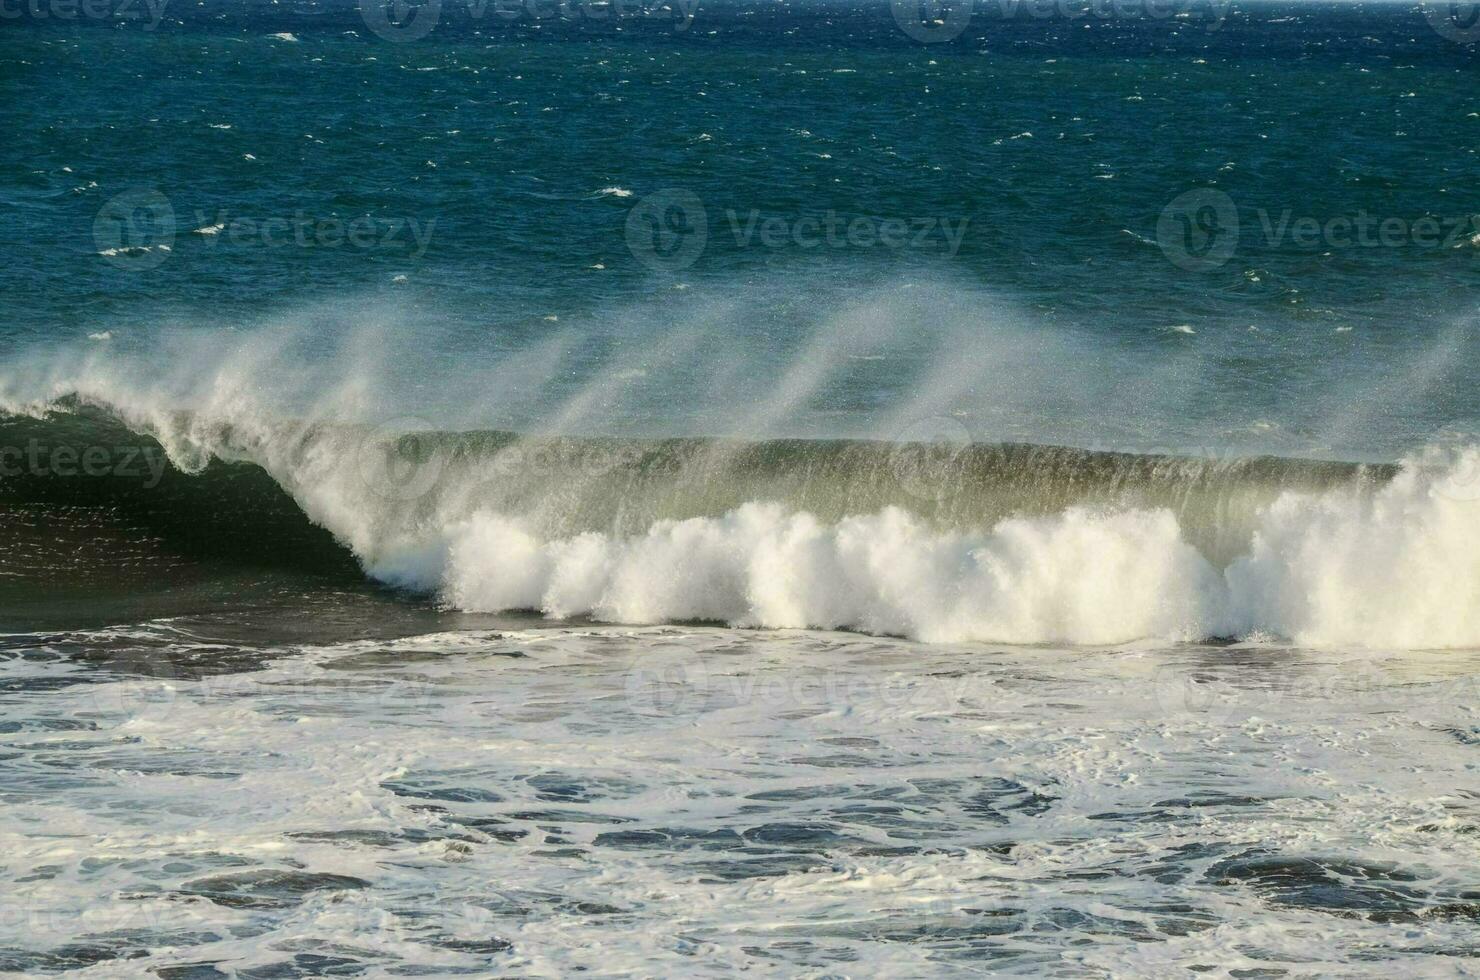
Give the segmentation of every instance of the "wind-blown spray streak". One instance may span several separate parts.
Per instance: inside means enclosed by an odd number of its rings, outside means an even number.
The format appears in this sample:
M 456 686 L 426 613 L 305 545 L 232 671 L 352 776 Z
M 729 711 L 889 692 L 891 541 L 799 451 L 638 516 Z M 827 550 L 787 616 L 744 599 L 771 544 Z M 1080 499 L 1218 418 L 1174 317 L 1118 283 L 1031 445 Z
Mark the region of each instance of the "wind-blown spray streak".
M 288 547 L 310 566 L 331 565 L 333 557 L 308 548 L 312 522 L 329 529 L 375 579 L 441 595 L 448 603 L 469 610 L 527 609 L 625 622 L 700 619 L 763 627 L 842 627 L 935 640 L 1110 643 L 1146 636 L 1195 637 L 1268 631 L 1305 642 L 1443 646 L 1480 642 L 1480 614 L 1466 598 L 1480 588 L 1480 517 L 1469 494 L 1480 451 L 1430 452 L 1399 469 L 1272 459 L 1218 462 L 1025 446 L 970 446 L 936 457 L 933 500 L 903 489 L 899 478 L 942 451 L 937 447 L 854 442 L 764 442 L 521 439 L 508 433 L 385 435 L 360 427 L 292 424 L 246 429 L 177 412 L 172 429 L 150 429 L 178 465 L 199 471 L 133 493 L 178 513 L 225 508 L 256 550 Z M 67 422 L 7 422 L 10 441 L 24 431 L 53 441 L 93 437 L 110 424 L 90 414 Z M 8 503 L 28 487 L 33 500 L 57 502 L 79 484 L 53 480 L 10 481 Z M 269 473 L 303 510 L 301 523 L 242 471 L 244 461 Z M 81 487 L 122 499 L 94 482 Z

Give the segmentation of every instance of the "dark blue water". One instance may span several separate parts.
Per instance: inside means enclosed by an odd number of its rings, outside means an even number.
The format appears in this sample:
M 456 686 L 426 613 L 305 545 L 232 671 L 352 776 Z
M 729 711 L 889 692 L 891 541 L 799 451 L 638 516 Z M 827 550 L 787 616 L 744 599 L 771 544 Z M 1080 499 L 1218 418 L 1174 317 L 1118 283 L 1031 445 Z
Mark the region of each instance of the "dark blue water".
M 268 320 L 317 321 L 322 336 L 370 318 L 387 319 L 396 338 L 438 334 L 425 348 L 466 361 L 571 331 L 582 354 L 560 376 L 584 381 L 608 369 L 613 344 L 654 326 L 704 322 L 720 304 L 725 335 L 782 371 L 823 319 L 874 290 L 892 301 L 916 285 L 930 297 L 921 319 L 1006 320 L 1031 334 L 1073 339 L 1076 351 L 1166 365 L 1225 417 L 1249 410 L 1239 429 L 1273 419 L 1288 436 L 1246 444 L 1206 419 L 1183 426 L 1138 424 L 1139 446 L 1237 444 L 1244 449 L 1390 458 L 1475 415 L 1469 316 L 1479 273 L 1474 46 L 1435 9 L 1379 4 L 1065 8 L 1049 19 L 980 4 L 954 38 L 922 44 L 906 13 L 880 5 L 725 3 L 599 19 L 589 8 L 435 6 L 386 27 L 371 8 L 211 5 L 138 18 L 6 20 L 0 44 L 8 137 L 0 156 L 0 222 L 10 245 L 0 279 L 10 343 L 73 341 L 106 331 L 117 349 L 151 342 L 166 323 L 237 332 Z M 798 431 L 867 431 L 906 396 L 875 377 L 844 379 Z M 1353 436 L 1327 422 L 1396 388 L 1409 395 Z M 1057 442 L 1132 444 L 1136 438 L 1086 430 L 1076 401 Z M 713 432 L 695 397 L 682 410 L 623 413 Z M 1197 401 L 1181 395 L 1122 415 L 1191 417 Z M 1000 427 L 982 412 L 968 424 L 976 438 L 1055 435 Z M 935 363 L 939 352 L 902 345 L 890 353 L 902 365 Z M 421 371 L 455 375 L 457 360 Z
M 705 4 L 686 31 L 654 19 L 479 18 L 449 3 L 434 30 L 419 42 L 389 43 L 370 31 L 356 9 L 172 9 L 159 22 L 6 23 L 0 46 L 8 135 L 0 160 L 7 256 L 3 277 L 8 335 L 56 338 L 172 317 L 230 325 L 315 303 L 409 294 L 419 314 L 540 331 L 546 315 L 595 315 L 667 284 L 629 251 L 625 219 L 643 196 L 665 189 L 693 193 L 710 219 L 706 245 L 680 277 L 693 285 L 739 293 L 761 278 L 829 284 L 839 290 L 925 271 L 1010 297 L 1047 323 L 1079 323 L 1112 337 L 1153 325 L 1268 326 L 1309 338 L 1343 325 L 1417 344 L 1463 311 L 1476 284 L 1474 50 L 1442 37 L 1419 12 L 1399 5 L 1236 5 L 1222 13 L 1191 6 L 1178 18 L 1005 19 L 983 8 L 955 41 L 923 45 L 906 36 L 885 6 Z M 1242 234 L 1227 261 L 1197 272 L 1177 267 L 1158 244 L 1158 217 L 1180 194 L 1215 189 L 1233 201 Z M 901 244 L 800 244 L 789 235 L 796 222 L 829 216 L 908 222 Z M 104 206 L 131 189 L 162 194 L 174 219 L 168 260 L 115 264 L 101 258 L 126 207 L 141 245 L 171 233 L 144 197 Z M 1366 246 L 1269 234 L 1287 211 L 1292 220 L 1396 219 L 1406 230 Z M 775 246 L 738 234 L 753 214 L 785 223 Z M 1433 237 L 1410 232 L 1425 217 L 1439 222 Z M 966 227 L 953 245 L 939 223 Z M 190 233 L 225 221 L 218 237 Z

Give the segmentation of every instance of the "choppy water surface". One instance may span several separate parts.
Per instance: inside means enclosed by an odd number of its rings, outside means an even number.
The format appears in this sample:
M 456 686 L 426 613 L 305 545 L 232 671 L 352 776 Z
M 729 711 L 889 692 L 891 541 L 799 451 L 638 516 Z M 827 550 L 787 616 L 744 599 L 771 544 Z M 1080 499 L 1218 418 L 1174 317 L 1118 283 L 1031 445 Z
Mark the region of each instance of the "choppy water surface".
M 1480 886 L 1473 859 L 1480 808 L 1473 785 L 1480 744 L 1472 654 L 1333 654 L 1264 646 L 1079 649 L 932 646 L 844 634 L 586 626 L 482 628 L 290 646 L 241 643 L 242 624 L 207 619 L 6 641 L 1 824 L 7 897 L 4 967 L 34 974 L 76 968 L 97 976 L 236 977 L 712 973 L 744 968 L 774 975 L 1161 975 L 1188 970 L 1245 976 L 1461 975 L 1480 950 Z

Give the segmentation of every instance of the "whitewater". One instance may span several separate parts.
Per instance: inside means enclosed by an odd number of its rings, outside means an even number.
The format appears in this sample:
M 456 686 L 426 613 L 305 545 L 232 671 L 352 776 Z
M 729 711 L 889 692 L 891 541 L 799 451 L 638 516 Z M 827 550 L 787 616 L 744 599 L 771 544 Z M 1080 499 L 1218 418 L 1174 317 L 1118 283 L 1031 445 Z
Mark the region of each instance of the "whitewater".
M 1427 649 L 1480 644 L 1480 449 L 1452 436 L 1386 465 L 1227 454 L 1220 458 L 972 442 L 950 415 L 935 416 L 900 440 L 649 437 L 436 429 L 419 416 L 384 419 L 386 393 L 364 359 L 374 343 L 345 345 L 363 360 L 306 366 L 285 359 L 285 337 L 264 333 L 192 359 L 93 350 L 32 362 L 0 379 L 0 406 L 12 420 L 78 417 L 121 426 L 158 443 L 178 471 L 208 478 L 212 464 L 261 467 L 314 525 L 327 529 L 372 579 L 468 612 L 536 611 L 552 619 L 622 623 L 715 622 L 737 627 L 846 629 L 934 642 L 1113 644 L 1145 639 L 1272 638 L 1305 645 Z M 285 376 L 298 394 L 315 391 L 316 403 L 285 396 Z M 805 373 L 782 384 L 817 381 Z

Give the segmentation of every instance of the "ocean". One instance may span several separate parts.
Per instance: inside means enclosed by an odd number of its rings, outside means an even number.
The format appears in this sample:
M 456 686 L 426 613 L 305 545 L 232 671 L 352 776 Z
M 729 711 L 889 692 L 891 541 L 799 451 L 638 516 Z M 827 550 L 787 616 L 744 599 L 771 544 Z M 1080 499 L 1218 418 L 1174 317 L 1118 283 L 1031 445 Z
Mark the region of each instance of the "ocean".
M 1480 973 L 1480 207 L 1480 27 L 1473 4 L 1294 0 L 589 0 L 289 0 L 14 0 L 0 8 L 0 583 L 0 973 L 107 977 L 696 976 L 1448 977 Z

